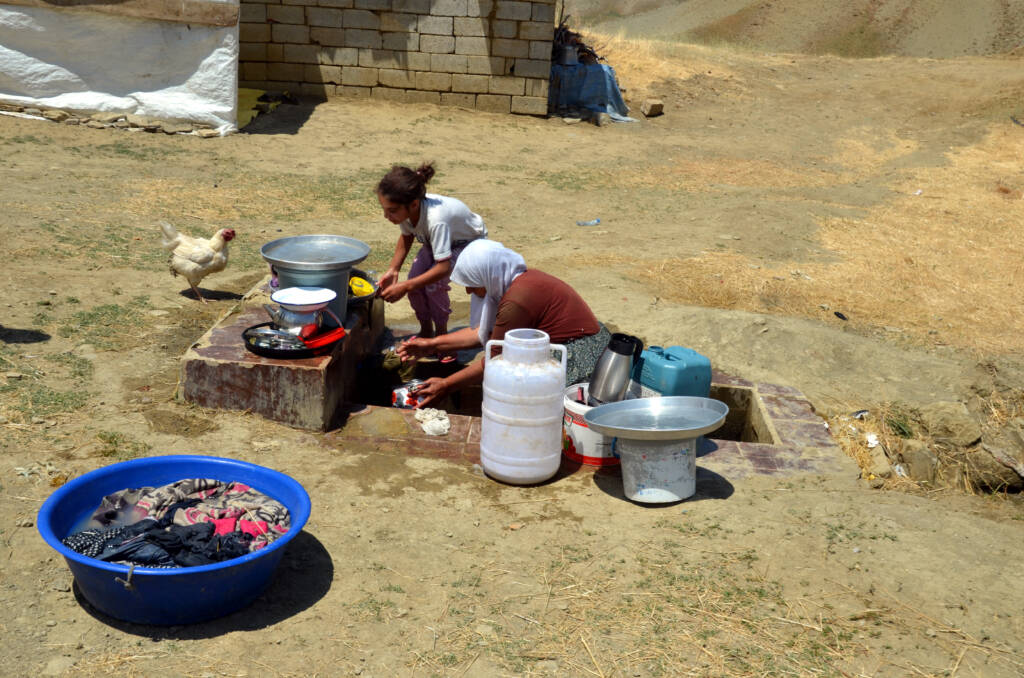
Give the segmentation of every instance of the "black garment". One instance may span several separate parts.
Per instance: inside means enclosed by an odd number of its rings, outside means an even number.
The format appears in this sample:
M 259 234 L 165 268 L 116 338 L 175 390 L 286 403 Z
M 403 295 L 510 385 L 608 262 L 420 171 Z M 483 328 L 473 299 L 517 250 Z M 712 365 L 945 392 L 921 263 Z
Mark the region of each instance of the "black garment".
M 215 527 L 214 523 L 201 523 L 193 525 L 161 525 L 166 519 L 159 521 L 145 519 L 133 525 L 106 530 L 86 530 L 69 536 L 63 540 L 64 545 L 83 555 L 105 561 L 157 568 L 191 567 L 221 562 L 248 554 L 252 535 L 238 531 L 223 535 L 214 535 Z

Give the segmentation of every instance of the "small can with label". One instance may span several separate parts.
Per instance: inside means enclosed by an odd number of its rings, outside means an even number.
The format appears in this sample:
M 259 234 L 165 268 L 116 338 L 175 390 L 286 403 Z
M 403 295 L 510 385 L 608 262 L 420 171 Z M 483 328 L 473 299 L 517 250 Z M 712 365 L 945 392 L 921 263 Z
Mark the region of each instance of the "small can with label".
M 417 389 L 425 382 L 419 379 L 413 379 L 393 389 L 391 402 L 393 407 L 408 409 L 415 409 L 419 403 L 419 398 L 416 394 Z

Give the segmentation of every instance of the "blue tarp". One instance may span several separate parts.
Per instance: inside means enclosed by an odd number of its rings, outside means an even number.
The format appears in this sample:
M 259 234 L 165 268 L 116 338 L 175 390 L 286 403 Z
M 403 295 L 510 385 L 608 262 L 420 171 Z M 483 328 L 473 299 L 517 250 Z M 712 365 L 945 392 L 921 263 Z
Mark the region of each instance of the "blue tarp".
M 613 68 L 604 64 L 596 64 L 552 65 L 549 95 L 549 113 L 553 115 L 574 115 L 583 109 L 596 113 L 606 113 L 615 121 L 636 121 L 628 116 L 628 108 L 623 100 Z

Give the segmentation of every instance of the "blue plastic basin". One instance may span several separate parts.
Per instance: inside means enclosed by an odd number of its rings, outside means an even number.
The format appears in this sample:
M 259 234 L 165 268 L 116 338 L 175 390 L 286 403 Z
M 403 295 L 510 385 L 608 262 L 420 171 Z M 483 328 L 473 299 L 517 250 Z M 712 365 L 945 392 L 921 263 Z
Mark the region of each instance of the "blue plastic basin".
M 200 622 L 231 613 L 248 605 L 267 587 L 289 541 L 299 534 L 309 517 L 311 506 L 308 494 L 297 481 L 277 471 L 242 461 L 208 456 L 174 455 L 131 460 L 94 470 L 67 483 L 49 497 L 38 512 L 37 527 L 43 539 L 64 557 L 82 594 L 95 608 L 112 617 L 135 623 L 157 625 L 178 625 Z M 289 531 L 264 548 L 239 558 L 200 567 L 169 569 L 135 567 L 129 578 L 129 566 L 109 563 L 84 556 L 60 543 L 79 523 L 96 509 L 104 496 L 124 489 L 165 485 L 187 478 L 210 478 L 226 482 L 242 482 L 282 503 L 290 511 L 291 523 Z

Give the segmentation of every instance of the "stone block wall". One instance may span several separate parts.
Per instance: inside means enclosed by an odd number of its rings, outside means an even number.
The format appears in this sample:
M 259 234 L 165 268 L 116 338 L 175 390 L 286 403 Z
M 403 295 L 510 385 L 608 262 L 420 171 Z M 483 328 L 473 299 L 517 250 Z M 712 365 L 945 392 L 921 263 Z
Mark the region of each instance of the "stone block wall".
M 546 115 L 554 20 L 554 0 L 241 0 L 239 76 L 241 86 L 318 96 L 371 97 L 402 102 L 428 102 L 504 113 Z

